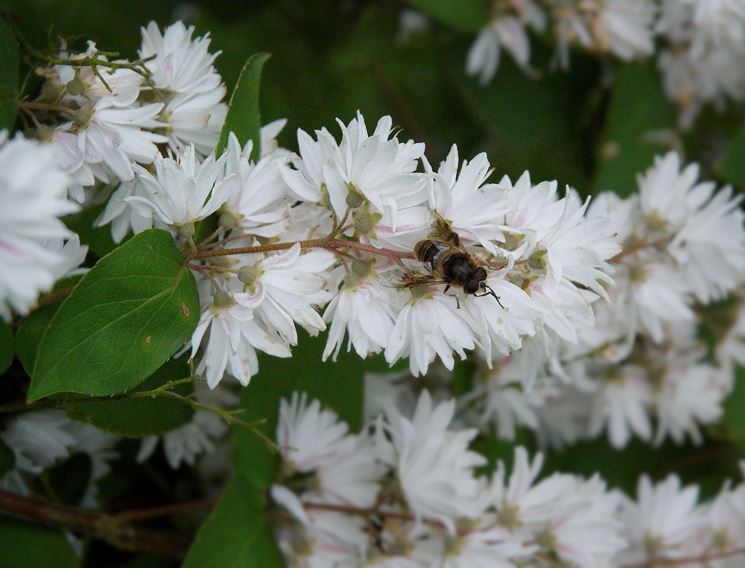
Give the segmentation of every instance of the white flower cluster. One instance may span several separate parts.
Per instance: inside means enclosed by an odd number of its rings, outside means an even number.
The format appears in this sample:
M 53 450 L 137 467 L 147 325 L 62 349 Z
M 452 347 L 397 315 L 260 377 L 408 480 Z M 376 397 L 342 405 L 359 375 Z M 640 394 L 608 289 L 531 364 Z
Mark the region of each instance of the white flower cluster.
M 171 231 L 174 237 L 194 248 L 190 266 L 199 278 L 204 313 L 192 339 L 192 356 L 198 359 L 197 369 L 213 388 L 227 373 L 245 385 L 258 369 L 257 351 L 286 358 L 298 341 L 297 324 L 313 335 L 330 328 L 324 358 L 337 355 L 346 341 L 362 357 L 383 351 L 389 364 L 408 356 L 413 374 L 423 374 L 437 356 L 452 370 L 455 353 L 462 358 L 477 346 L 488 355 L 506 355 L 546 327 L 567 341 L 576 341 L 575 326 L 593 321 L 592 302 L 606 295 L 605 286 L 611 282 L 606 261 L 621 250 L 602 218 L 586 216 L 587 206 L 571 188 L 561 197 L 555 182 L 532 184 L 527 173 L 514 184 L 506 177 L 496 184 L 485 183 L 491 169 L 484 153 L 460 165 L 455 146 L 436 172 L 423 157 L 424 144 L 401 142 L 393 135 L 391 117 L 383 117 L 370 134 L 363 117 L 359 115 L 347 125 L 340 123 L 342 134 L 340 142 L 323 128 L 314 138 L 302 131 L 298 132 L 299 154 L 293 155 L 268 143 L 270 150 L 254 162 L 251 142 L 243 148 L 232 134 L 223 155 L 201 159 L 191 146 L 172 156 L 155 158 L 154 173 L 136 166 L 136 192 L 121 203 L 151 224 Z M 416 244 L 431 237 L 469 261 L 482 275 L 472 294 L 463 293 L 463 282 L 448 289 L 437 267 L 414 258 Z M 219 216 L 216 231 L 197 246 L 193 240 L 196 224 L 214 213 Z
M 478 470 L 487 461 L 468 447 L 477 431 L 449 429 L 455 409 L 453 400 L 434 405 L 426 389 L 420 396 L 412 416 L 405 416 L 392 404 L 360 434 L 352 434 L 332 411 L 298 393 L 282 401 L 276 437 L 283 458 L 277 479 L 271 490 L 272 499 L 288 513 L 279 523 L 278 539 L 289 566 L 480 567 L 538 565 L 561 565 L 583 567 L 644 565 L 650 559 L 686 559 L 707 554 L 724 555 L 737 549 L 745 534 L 745 485 L 724 488 L 713 502 L 697 505 L 697 487 L 683 487 L 674 475 L 656 485 L 642 477 L 636 502 L 607 487 L 598 475 L 588 479 L 557 472 L 539 480 L 543 459 L 540 454 L 530 459 L 525 448 L 517 447 L 510 474 L 501 462 L 492 476 L 479 475 Z
M 80 504 L 87 506 L 95 506 L 96 482 L 110 472 L 109 462 L 117 458 L 118 454 L 114 447 L 117 441 L 116 437 L 90 425 L 69 419 L 62 410 L 42 410 L 19 414 L 5 423 L 0 435 L 1 441 L 13 451 L 15 463 L 13 469 L 0 478 L 0 488 L 24 495 L 30 494 L 30 481 L 45 470 L 62 462 L 73 455 L 81 453 L 89 457 L 91 461 L 90 477 Z
M 745 3 L 739 0 L 663 0 L 657 30 L 666 43 L 659 55 L 658 63 L 666 93 L 681 109 L 681 124 L 688 127 L 704 105 L 710 103 L 720 107 L 729 99 L 741 102 L 745 96 L 745 69 L 742 64 L 742 59 L 745 54 Z
M 40 292 L 48 291 L 57 280 L 76 268 L 85 258 L 87 247 L 80 245 L 78 236 L 68 229 L 59 217 L 78 211 L 78 205 L 67 199 L 68 178 L 57 166 L 51 149 L 47 146 L 20 136 L 8 140 L 5 132 L 0 132 L 0 228 L 0 259 L 3 269 L 0 273 L 0 317 L 9 321 L 13 311 L 24 316 L 33 307 Z
M 569 49 L 575 46 L 588 51 L 604 54 L 611 54 L 626 61 L 654 54 L 655 21 L 657 10 L 657 0 L 497 0 L 492 3 L 492 17 L 490 23 L 479 33 L 468 54 L 466 69 L 469 75 L 479 75 L 482 84 L 490 82 L 498 67 L 500 50 L 505 49 L 521 68 L 529 69 L 530 53 L 530 40 L 527 31 L 544 32 L 548 26 L 556 43 L 556 61 L 560 67 L 569 67 Z
M 657 51 L 657 60 L 666 94 L 681 108 L 681 125 L 689 126 L 704 104 L 712 103 L 720 107 L 727 99 L 742 100 L 745 92 L 745 70 L 740 63 L 745 50 L 745 4 L 740 0 L 497 0 L 492 3 L 492 19 L 481 31 L 470 48 L 465 68 L 469 75 L 478 76 L 482 84 L 490 82 L 496 72 L 502 49 L 510 54 L 518 66 L 526 70 L 530 69 L 530 39 L 527 31 L 542 33 L 549 27 L 556 45 L 556 61 L 560 67 L 568 68 L 570 48 L 575 47 L 594 53 L 609 54 L 626 61 L 652 56 Z M 662 46 L 657 50 L 654 43 L 658 38 Z
M 222 101 L 227 91 L 213 65 L 216 54 L 209 54 L 209 36 L 192 39 L 194 29 L 178 22 L 161 31 L 152 21 L 142 32 L 140 59 L 134 62 L 122 59 L 111 60 L 90 41 L 85 53 L 61 53 L 60 57 L 74 62 L 38 71 L 47 78 L 35 106 L 43 123 L 39 133 L 50 140 L 58 162 L 74 182 L 70 190 L 73 197 L 81 202 L 89 197 L 84 190 L 98 183 L 128 185 L 135 177 L 135 164 L 152 164 L 161 154 L 158 145 L 167 144 L 176 151 L 189 144 L 204 156 L 212 151 L 226 114 L 226 106 Z M 126 227 L 115 232 L 118 241 L 125 235 Z M 116 215 L 110 210 L 103 216 L 108 222 Z
M 512 439 L 519 425 L 546 435 L 549 442 L 569 442 L 607 430 L 611 444 L 621 448 L 634 436 L 659 443 L 668 437 L 681 444 L 687 436 L 696 443 L 701 441 L 700 426 L 716 423 L 721 418 L 723 401 L 733 388 L 735 363 L 743 360 L 742 307 L 737 299 L 723 305 L 718 317 L 726 316 L 724 327 L 711 333 L 716 337 L 715 357 L 707 357 L 707 349 L 698 338 L 698 329 L 709 322 L 705 306 L 742 292 L 745 281 L 745 215 L 739 206 L 740 200 L 728 186 L 718 191 L 712 182 L 698 182 L 698 168 L 694 163 L 683 168 L 675 152 L 659 158 L 639 180 L 639 193 L 624 199 L 608 192 L 597 197 L 588 215 L 602 215 L 622 242 L 624 250 L 613 260 L 615 286 L 609 290 L 609 302 L 594 303 L 595 323 L 576 329 L 579 340 L 572 345 L 546 334 L 482 373 L 473 392 L 463 402 L 476 411 L 472 419 L 494 423 L 501 437 Z

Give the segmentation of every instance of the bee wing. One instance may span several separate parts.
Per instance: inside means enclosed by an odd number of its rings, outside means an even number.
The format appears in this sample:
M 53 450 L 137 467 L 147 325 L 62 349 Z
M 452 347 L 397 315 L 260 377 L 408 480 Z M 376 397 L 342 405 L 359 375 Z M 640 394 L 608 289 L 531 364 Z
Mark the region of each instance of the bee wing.
M 457 233 L 453 231 L 449 222 L 445 219 L 436 211 L 432 209 L 432 236 L 449 243 L 458 248 L 463 248 Z
M 430 274 L 423 274 L 412 272 L 404 272 L 397 281 L 396 287 L 403 288 L 412 288 L 423 285 L 442 284 L 446 283 L 442 279 Z

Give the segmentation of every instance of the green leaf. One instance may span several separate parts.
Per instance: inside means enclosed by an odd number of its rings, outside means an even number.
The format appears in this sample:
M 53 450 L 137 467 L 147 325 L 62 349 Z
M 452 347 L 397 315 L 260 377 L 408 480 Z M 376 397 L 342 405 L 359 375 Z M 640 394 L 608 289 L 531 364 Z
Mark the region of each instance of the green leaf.
M 0 374 L 4 373 L 10 365 L 13 359 L 15 351 L 13 333 L 11 325 L 0 317 Z
M 90 423 L 98 428 L 121 436 L 135 438 L 165 433 L 189 422 L 193 415 L 193 409 L 180 401 L 162 397 L 155 397 L 91 402 L 85 400 L 71 402 L 64 406 L 69 418 Z M 141 383 L 133 392 L 155 389 L 168 381 L 188 377 L 190 372 L 186 357 L 169 361 L 150 377 Z M 177 386 L 172 390 L 186 396 L 193 392 L 192 383 Z
M 51 320 L 62 304 L 61 300 L 35 310 L 28 316 L 20 320 L 17 327 L 15 339 L 16 353 L 26 372 L 31 376 L 33 369 L 39 344 Z M 59 280 L 54 287 L 53 292 L 68 288 L 74 287 L 83 275 L 77 275 Z
M 41 340 L 28 394 L 29 402 L 58 392 L 73 392 L 92 395 L 115 395 L 130 390 L 156 371 L 191 335 L 197 324 L 199 316 L 199 303 L 194 276 L 182 264 L 181 255 L 168 232 L 153 229 L 137 235 L 100 260 L 81 280 L 53 317 Z
M 282 557 L 276 545 L 271 525 L 265 513 L 266 499 L 263 494 L 236 475 L 228 484 L 220 500 L 198 532 L 183 564 L 184 568 L 263 568 L 280 567 L 284 565 Z
M 341 353 L 337 362 L 321 363 L 321 356 L 325 342 L 325 336 L 312 338 L 302 334 L 291 358 L 287 359 L 264 357 L 260 359 L 260 372 L 243 391 L 241 397 L 242 419 L 250 422 L 264 420 L 261 431 L 270 438 L 274 440 L 280 399 L 290 397 L 294 391 L 306 392 L 311 399 L 318 399 L 323 404 L 330 407 L 354 430 L 360 429 L 362 419 L 365 364 L 354 354 Z M 233 437 L 234 461 L 238 473 L 254 485 L 262 489 L 268 487 L 274 477 L 278 456 L 254 433 L 245 429 L 235 429 Z
M 738 366 L 736 372 L 734 388 L 725 401 L 724 406 L 724 415 L 722 421 L 724 427 L 728 438 L 734 442 L 745 452 L 745 368 Z
M 61 532 L 46 528 L 33 524 L 4 517 L 0 517 L 0 539 L 2 543 L 0 557 L 0 568 L 74 568 L 79 566 L 79 562 L 70 545 Z
M 489 17 L 489 3 L 485 0 L 410 0 L 411 4 L 430 16 L 458 30 L 468 32 L 474 32 L 478 31 L 487 24 Z
M 0 438 L 0 478 L 6 473 L 12 470 L 15 466 L 15 455 L 13 450 Z
M 18 45 L 12 30 L 4 20 L 0 18 L 0 130 L 6 129 L 11 130 L 15 122 L 17 107 L 16 101 L 19 87 L 19 52 Z
M 622 196 L 630 195 L 636 188 L 636 175 L 645 170 L 652 164 L 654 156 L 669 149 L 664 145 L 665 133 L 675 127 L 675 111 L 663 92 L 661 82 L 651 62 L 622 65 L 617 70 L 611 96 L 606 127 L 600 149 L 599 162 L 593 185 L 596 191 L 610 190 Z
M 737 132 L 728 145 L 725 153 L 719 162 L 716 166 L 716 170 L 719 176 L 724 180 L 740 188 L 745 188 L 745 127 L 741 127 Z
M 241 145 L 245 145 L 249 140 L 253 141 L 252 157 L 257 160 L 261 151 L 261 122 L 259 102 L 259 96 L 262 68 L 271 55 L 265 53 L 259 53 L 251 56 L 246 62 L 241 72 L 234 90 L 231 96 L 226 117 L 215 152 L 216 155 L 220 155 L 227 145 L 229 132 L 233 132 L 237 137 Z

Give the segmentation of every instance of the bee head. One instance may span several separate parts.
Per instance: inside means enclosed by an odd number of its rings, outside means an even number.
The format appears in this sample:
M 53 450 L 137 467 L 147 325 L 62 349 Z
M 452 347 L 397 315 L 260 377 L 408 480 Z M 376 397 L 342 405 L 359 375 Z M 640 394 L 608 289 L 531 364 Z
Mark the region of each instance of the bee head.
M 479 267 L 473 271 L 469 278 L 466 282 L 463 287 L 464 292 L 468 294 L 473 294 L 485 288 L 485 282 L 487 275 L 486 271 L 483 267 Z

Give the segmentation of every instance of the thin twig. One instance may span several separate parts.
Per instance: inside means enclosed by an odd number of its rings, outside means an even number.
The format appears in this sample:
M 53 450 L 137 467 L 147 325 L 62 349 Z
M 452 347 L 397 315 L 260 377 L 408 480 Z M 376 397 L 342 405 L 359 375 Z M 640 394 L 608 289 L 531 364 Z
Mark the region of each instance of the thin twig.
M 27 497 L 0 490 L 0 512 L 11 517 L 53 527 L 67 529 L 73 532 L 90 535 L 100 539 L 119 549 L 130 551 L 142 551 L 175 558 L 182 558 L 188 549 L 189 541 L 181 535 L 136 527 L 127 522 L 124 517 L 57 503 L 34 497 Z
M 141 509 L 128 510 L 115 514 L 115 517 L 124 521 L 128 522 L 151 519 L 171 515 L 199 510 L 209 510 L 215 506 L 215 501 L 207 499 L 197 500 Z

